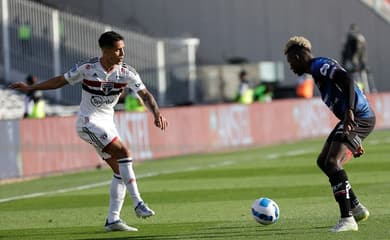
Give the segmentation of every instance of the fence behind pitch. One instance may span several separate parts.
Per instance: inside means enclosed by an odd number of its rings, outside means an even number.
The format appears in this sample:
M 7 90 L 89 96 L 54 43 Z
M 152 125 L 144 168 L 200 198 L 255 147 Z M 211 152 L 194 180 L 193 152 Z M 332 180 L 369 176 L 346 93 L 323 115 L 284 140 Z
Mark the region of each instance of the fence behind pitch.
M 183 93 L 194 92 L 194 86 L 186 82 L 194 78 L 192 70 L 195 66 L 195 59 L 189 59 L 189 55 L 194 54 L 195 49 L 190 41 L 160 40 L 112 26 L 88 20 L 53 9 L 46 6 L 28 1 L 16 0 L 2 0 L 0 6 L 0 12 L 2 32 L 0 39 L 0 70 L 6 82 L 24 79 L 27 74 L 35 74 L 41 81 L 56 75 L 62 74 L 71 68 L 73 64 L 83 60 L 100 55 L 100 51 L 97 40 L 102 33 L 108 30 L 115 30 L 124 36 L 126 43 L 126 51 L 125 62 L 136 68 L 144 81 L 161 105 L 169 105 L 185 103 L 193 100 L 193 96 L 186 94 L 179 95 L 171 94 L 166 94 L 167 86 L 173 86 L 183 87 L 176 82 L 185 82 Z M 59 90 L 46 92 L 47 96 L 65 104 L 79 104 L 81 97 L 80 88 L 68 87 Z M 170 47 L 179 42 L 179 49 Z

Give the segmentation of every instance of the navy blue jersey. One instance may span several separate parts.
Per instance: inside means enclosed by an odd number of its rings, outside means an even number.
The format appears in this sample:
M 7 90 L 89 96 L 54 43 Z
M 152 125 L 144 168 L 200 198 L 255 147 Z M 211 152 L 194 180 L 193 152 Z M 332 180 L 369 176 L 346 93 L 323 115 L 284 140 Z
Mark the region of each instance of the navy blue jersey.
M 314 80 L 321 94 L 321 97 L 323 101 L 335 115 L 335 116 L 343 121 L 345 113 L 348 109 L 348 100 L 344 91 L 340 86 L 333 81 L 333 76 L 336 69 L 340 70 L 345 71 L 338 62 L 332 59 L 323 57 L 313 58 L 311 63 L 310 70 Z M 361 91 L 356 84 L 354 84 L 355 94 L 355 100 L 354 113 L 355 117 L 362 118 L 366 118 L 375 117 L 374 113 L 371 108 L 365 95 Z

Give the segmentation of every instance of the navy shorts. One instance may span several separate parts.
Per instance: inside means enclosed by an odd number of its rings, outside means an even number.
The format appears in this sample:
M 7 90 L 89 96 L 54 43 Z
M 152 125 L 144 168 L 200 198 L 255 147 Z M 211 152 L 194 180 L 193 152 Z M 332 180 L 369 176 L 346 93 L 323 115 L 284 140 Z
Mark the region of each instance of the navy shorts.
M 341 142 L 347 145 L 347 146 L 352 152 L 356 152 L 358 147 L 360 146 L 362 142 L 373 130 L 376 122 L 376 117 L 370 118 L 355 118 L 355 121 L 357 124 L 354 129 L 349 132 L 349 134 L 344 134 L 343 129 L 344 126 L 342 121 L 339 122 L 330 134 L 326 142 L 330 144 L 335 141 Z

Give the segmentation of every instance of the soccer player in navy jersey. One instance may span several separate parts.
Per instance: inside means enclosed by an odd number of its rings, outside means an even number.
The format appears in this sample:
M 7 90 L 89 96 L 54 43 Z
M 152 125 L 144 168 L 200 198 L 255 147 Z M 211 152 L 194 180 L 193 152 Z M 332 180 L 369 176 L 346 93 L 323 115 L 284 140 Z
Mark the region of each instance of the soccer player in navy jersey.
M 314 58 L 311 52 L 312 47 L 310 41 L 300 36 L 296 36 L 289 39 L 285 46 L 284 51 L 292 71 L 298 75 L 308 73 L 312 75 L 321 95 L 322 100 L 340 121 L 329 135 L 317 160 L 317 164 L 322 171 L 328 176 L 333 192 L 334 196 L 339 205 L 341 217 L 338 223 L 329 230 L 333 232 L 352 231 L 357 231 L 358 227 L 357 222 L 368 219 L 369 211 L 360 203 L 352 189 L 343 165 L 348 161 L 351 156 L 358 157 L 364 153 L 361 143 L 371 132 L 374 128 L 375 124 L 375 115 L 363 93 L 359 89 L 346 71 L 340 66 L 338 62 L 332 59 L 324 57 Z

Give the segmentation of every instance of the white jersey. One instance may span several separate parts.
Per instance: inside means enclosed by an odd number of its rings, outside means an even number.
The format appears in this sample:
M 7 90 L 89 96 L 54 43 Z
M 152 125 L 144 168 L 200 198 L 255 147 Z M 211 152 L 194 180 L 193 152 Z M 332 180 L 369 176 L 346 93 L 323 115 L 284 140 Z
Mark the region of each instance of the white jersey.
M 65 79 L 72 85 L 78 82 L 82 82 L 82 96 L 80 105 L 79 118 L 89 119 L 87 121 L 100 121 L 98 122 L 109 120 L 113 121 L 114 111 L 114 107 L 118 101 L 120 94 L 126 87 L 130 88 L 135 92 L 146 88 L 137 72 L 131 67 L 125 64 L 115 65 L 110 71 L 106 71 L 101 64 L 100 59 L 97 57 L 84 62 L 77 64 L 64 75 Z

